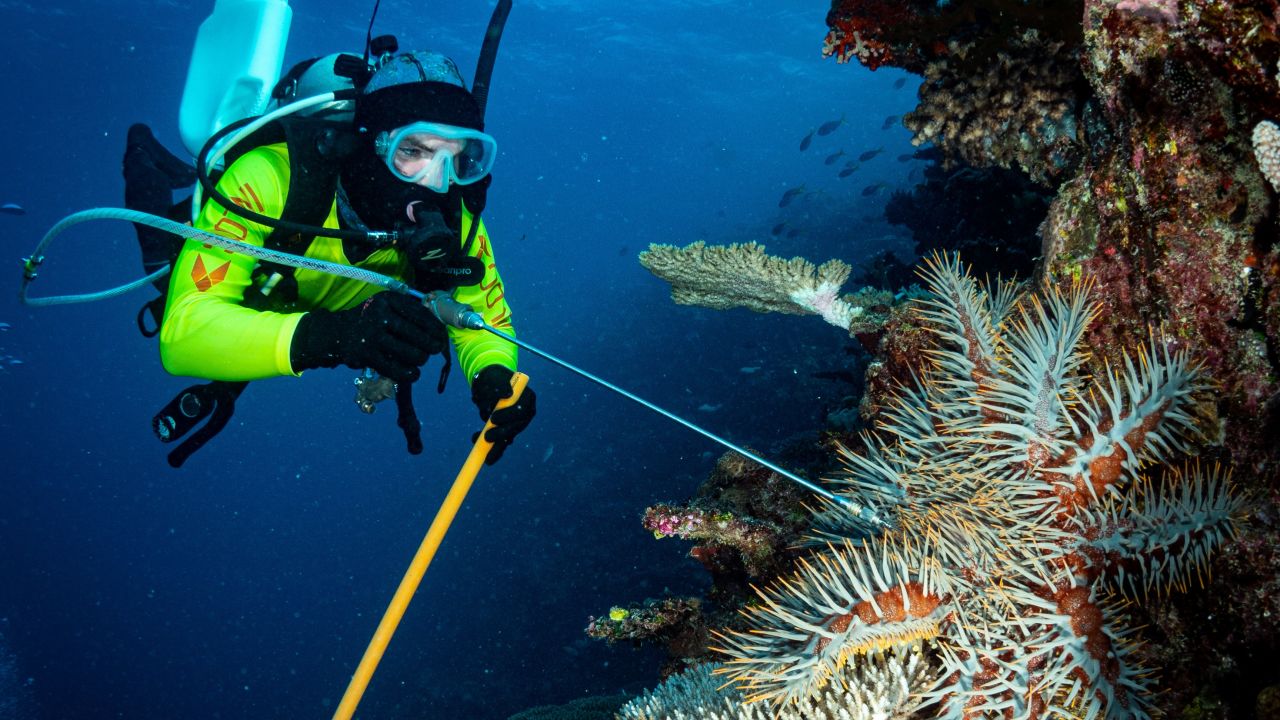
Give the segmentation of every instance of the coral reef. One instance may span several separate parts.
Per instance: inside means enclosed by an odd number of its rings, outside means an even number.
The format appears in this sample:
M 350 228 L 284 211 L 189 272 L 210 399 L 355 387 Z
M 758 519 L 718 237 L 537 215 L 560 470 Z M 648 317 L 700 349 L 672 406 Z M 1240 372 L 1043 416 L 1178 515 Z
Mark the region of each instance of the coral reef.
M 946 157 L 975 166 L 1018 169 L 1057 192 L 1040 230 L 1042 245 L 1038 281 L 1049 285 L 1089 277 L 1108 314 L 1091 328 L 1089 342 L 1098 352 L 1091 369 L 1115 362 L 1152 327 L 1162 328 L 1180 347 L 1197 355 L 1220 388 L 1218 410 L 1225 450 L 1250 484 L 1277 485 L 1280 446 L 1265 416 L 1280 403 L 1280 306 L 1273 260 L 1278 237 L 1274 189 L 1263 177 L 1275 175 L 1278 142 L 1271 121 L 1280 118 L 1276 63 L 1280 56 L 1280 17 L 1274 2 L 1259 0 L 1071 0 L 1051 3 L 992 0 L 940 3 L 911 0 L 893 6 L 881 0 L 833 0 L 824 51 L 840 60 L 857 59 L 870 68 L 892 65 L 923 75 L 919 106 L 903 120 L 921 142 L 933 143 Z
M 642 524 L 659 539 L 671 536 L 683 539 L 703 541 L 702 545 L 695 546 L 689 553 L 710 569 L 721 562 L 722 551 L 730 548 L 750 576 L 762 576 L 771 566 L 780 531 L 768 523 L 745 517 L 735 516 L 732 512 L 709 510 L 692 505 L 682 507 L 659 503 L 647 509 Z
M 1151 634 L 1164 640 L 1152 643 L 1141 652 L 1153 665 L 1162 666 L 1165 692 L 1162 705 L 1181 708 L 1206 697 L 1217 697 L 1225 711 L 1218 716 L 1250 718 L 1262 695 L 1259 689 L 1280 684 L 1280 669 L 1272 660 L 1280 643 L 1280 629 L 1275 620 L 1280 617 L 1280 544 L 1276 540 L 1280 526 L 1280 514 L 1275 497 L 1255 497 L 1251 509 L 1251 521 L 1236 541 L 1226 545 L 1214 565 L 1213 577 L 1206 580 L 1205 592 L 1185 596 L 1156 608 L 1150 615 Z
M 1079 136 L 1084 85 L 1078 61 L 1081 35 L 1079 2 L 974 0 L 944 3 L 927 0 L 835 0 L 826 20 L 830 28 L 822 52 L 842 62 L 855 58 L 871 69 L 890 64 L 924 76 L 919 106 L 902 120 L 915 134 L 915 144 L 935 143 L 950 162 L 958 159 L 980 168 L 992 165 L 1022 169 L 1038 181 L 1047 184 L 1074 168 L 1083 150 Z
M 701 563 L 714 581 L 709 598 L 716 609 L 709 615 L 707 604 L 696 598 L 649 599 L 639 606 L 613 608 L 602 617 L 590 617 L 586 632 L 592 639 L 654 643 L 664 647 L 668 655 L 662 671 L 664 676 L 710 658 L 707 628 L 731 620 L 732 610 L 752 596 L 750 582 L 777 575 L 790 564 L 795 552 L 793 548 L 801 533 L 807 529 L 811 513 L 803 504 L 810 499 L 808 493 L 775 473 L 735 452 L 722 454 L 709 478 L 700 488 L 696 497 L 684 506 L 660 503 L 647 509 L 642 523 L 658 538 L 673 537 L 696 541 L 688 555 Z
M 695 660 L 706 655 L 707 635 L 707 621 L 704 615 L 702 602 L 699 598 L 668 597 L 647 600 L 641 605 L 627 608 L 613 607 L 605 616 L 589 618 L 586 633 L 591 638 L 612 643 L 625 640 L 633 643 L 650 642 L 663 645 L 669 654 L 664 674 L 686 667 L 689 660 Z
M 1267 76 L 1279 52 L 1273 11 L 1251 3 L 1112 3 L 1089 1 L 1084 5 L 1084 69 L 1098 110 L 1088 162 L 1062 188 L 1043 227 L 1045 280 L 1052 283 L 1078 274 L 1095 278 L 1108 306 L 1108 320 L 1092 330 L 1090 340 L 1102 358 L 1115 359 L 1119 349 L 1154 326 L 1161 327 L 1182 347 L 1202 358 L 1208 374 L 1218 383 L 1223 439 L 1240 471 L 1275 477 L 1264 469 L 1276 459 L 1274 442 L 1259 435 L 1264 404 L 1278 391 L 1274 349 L 1278 338 L 1258 315 L 1252 287 L 1257 283 L 1257 259 L 1274 239 L 1256 231 L 1270 223 L 1274 202 L 1253 156 L 1251 132 L 1259 113 L 1274 109 L 1280 93 Z
M 1260 512 L 1274 514 L 1280 483 L 1280 236 L 1276 199 L 1280 140 L 1273 124 L 1280 119 L 1280 14 L 1271 0 L 1070 0 L 1051 7 L 991 0 L 942 4 L 907 2 L 888 18 L 893 28 L 877 22 L 872 2 L 834 0 L 826 45 L 856 26 L 863 44 L 885 49 L 869 67 L 891 64 L 927 77 L 908 126 L 927 135 L 946 156 L 982 166 L 1017 167 L 1056 192 L 1038 232 L 1042 243 L 1034 282 L 1045 287 L 1089 279 L 1106 311 L 1088 329 L 1089 371 L 1100 374 L 1155 329 L 1203 362 L 1203 376 L 1214 385 L 1213 452 L 1261 499 Z M 1280 645 L 1280 615 L 1240 600 L 1273 597 L 1273 582 L 1232 561 L 1232 549 L 1218 568 L 1213 589 L 1174 599 L 1151 618 L 1162 647 L 1187 650 L 1150 653 L 1175 681 L 1160 701 L 1169 714 L 1217 696 L 1229 717 L 1248 716 L 1257 689 L 1280 680 L 1259 670 Z M 904 313 L 887 322 L 876 360 L 868 369 L 862 417 L 876 419 L 891 405 L 893 386 L 911 376 L 921 329 Z M 1057 129 L 1074 129 L 1074 137 L 1039 133 L 994 99 L 1026 93 L 1020 76 L 1006 71 L 1021 63 L 1036 68 L 1038 101 L 1065 110 Z M 1246 543 L 1276 555 L 1280 537 L 1275 528 L 1247 535 Z M 1012 132 L 980 138 L 965 128 L 1010 128 Z M 1047 42 L 1037 55 L 1024 41 L 1033 34 Z M 1201 632 L 1232 617 L 1221 635 Z M 1212 645 L 1204 638 L 1231 637 L 1229 644 Z M 995 21 L 978 25 L 967 20 L 982 16 Z M 972 226 L 962 214 L 952 224 Z
M 884 521 L 875 524 L 833 502 L 815 521 L 813 543 L 827 543 L 749 608 L 750 627 L 723 635 L 720 650 L 730 659 L 721 672 L 735 681 L 750 700 L 767 700 L 778 708 L 810 698 L 837 672 L 863 655 L 925 639 L 937 641 L 942 681 L 920 699 L 937 704 L 937 716 L 960 718 L 1008 710 L 1019 716 L 1148 717 L 1151 685 L 1135 651 L 1140 645 L 1126 618 L 1126 606 L 1151 602 L 1202 577 L 1209 553 L 1233 533 L 1245 507 L 1219 467 L 1193 467 L 1141 476 L 1143 468 L 1169 460 L 1197 436 L 1202 420 L 1197 414 L 1207 388 L 1187 356 L 1152 338 L 1096 382 L 1084 372 L 1086 330 L 1099 310 L 1084 286 L 1016 299 L 1012 285 L 982 288 L 952 260 L 933 260 L 926 275 L 933 297 L 919 313 L 933 341 L 929 365 L 916 385 L 904 387 L 865 454 L 843 453 L 847 474 L 835 479 L 842 493 L 875 508 Z
M 1280 191 L 1280 128 L 1270 120 L 1263 120 L 1256 125 L 1251 136 L 1251 140 L 1256 160 L 1263 175 L 1275 190 Z
M 926 64 L 918 108 L 903 116 L 903 124 L 913 132 L 913 145 L 933 144 L 945 151 L 944 170 L 952 167 L 957 159 L 976 167 L 1022 168 L 1034 181 L 1049 185 L 1064 171 L 1074 166 L 1081 151 L 1078 138 L 1076 109 L 1081 77 L 1075 62 L 1075 50 L 1062 42 L 1046 42 L 1036 29 L 1029 29 L 995 53 L 981 73 L 973 74 L 965 61 L 976 45 L 955 40 L 949 43 L 946 58 Z

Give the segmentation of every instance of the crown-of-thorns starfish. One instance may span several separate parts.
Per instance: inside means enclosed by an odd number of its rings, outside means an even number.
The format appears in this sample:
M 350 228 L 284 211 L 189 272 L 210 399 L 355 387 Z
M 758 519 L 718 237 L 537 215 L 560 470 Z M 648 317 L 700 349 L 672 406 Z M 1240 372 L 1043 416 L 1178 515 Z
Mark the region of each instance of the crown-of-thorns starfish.
M 903 388 L 861 454 L 840 448 L 846 472 L 829 480 L 835 492 L 872 508 L 889 523 L 873 528 L 837 503 L 829 503 L 815 518 L 811 541 L 817 550 L 796 572 L 760 594 L 761 603 L 747 610 L 749 630 L 720 636 L 726 665 L 718 671 L 740 687 L 748 700 L 787 704 L 812 696 L 845 662 L 857 662 L 859 655 L 925 639 L 935 639 L 942 668 L 939 683 L 921 698 L 937 705 L 937 717 L 967 719 L 990 713 L 1033 719 L 1060 714 L 1088 718 L 1147 718 L 1151 675 L 1133 659 L 1137 640 L 1125 617 L 1124 606 L 1202 577 L 1210 552 L 1233 534 L 1246 506 L 1221 467 L 1168 470 L 1146 478 L 1141 471 L 1185 452 L 1199 436 L 1197 407 L 1208 389 L 1198 366 L 1154 337 L 1097 379 L 1088 375 L 1083 336 L 1098 312 L 1087 284 L 1018 297 L 1013 283 L 979 284 L 954 257 L 934 257 L 922 273 L 932 295 L 919 308 L 919 318 L 934 337 L 927 367 L 913 387 Z

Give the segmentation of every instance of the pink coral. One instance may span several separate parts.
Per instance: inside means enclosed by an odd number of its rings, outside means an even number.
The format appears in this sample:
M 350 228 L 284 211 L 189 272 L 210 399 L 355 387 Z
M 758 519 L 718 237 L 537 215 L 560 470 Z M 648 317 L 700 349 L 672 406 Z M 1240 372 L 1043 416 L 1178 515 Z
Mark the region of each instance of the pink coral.
M 1178 22 L 1177 5 L 1176 0 L 1121 0 L 1116 6 L 1116 10 L 1128 13 L 1132 16 L 1149 20 L 1166 25 L 1174 25 Z
M 710 510 L 693 506 L 685 508 L 658 503 L 646 511 L 643 525 L 659 538 L 673 536 L 702 542 L 703 546 L 694 548 L 691 554 L 710 568 L 721 561 L 720 553 L 712 551 L 725 547 L 734 549 L 749 573 L 758 576 L 769 566 L 778 540 L 779 530 L 768 523 L 736 515 L 730 512 Z

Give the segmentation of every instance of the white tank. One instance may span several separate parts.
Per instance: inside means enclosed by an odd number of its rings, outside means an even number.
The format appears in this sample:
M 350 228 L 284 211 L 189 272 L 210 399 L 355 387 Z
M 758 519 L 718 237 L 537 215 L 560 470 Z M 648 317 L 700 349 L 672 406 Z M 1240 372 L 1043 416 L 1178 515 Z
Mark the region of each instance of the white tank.
M 179 128 L 184 145 L 193 156 L 197 154 L 209 137 L 225 126 L 243 118 L 260 114 L 266 109 L 272 90 L 280 76 L 292 13 L 287 0 L 215 0 L 213 12 L 200 26 L 196 38 L 179 114 Z

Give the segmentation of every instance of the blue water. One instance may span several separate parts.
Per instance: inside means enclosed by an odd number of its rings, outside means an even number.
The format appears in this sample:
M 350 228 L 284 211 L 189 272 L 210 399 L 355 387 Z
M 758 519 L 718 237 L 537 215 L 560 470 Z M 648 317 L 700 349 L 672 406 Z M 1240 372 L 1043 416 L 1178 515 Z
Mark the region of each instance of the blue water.
M 213 4 L 205 0 L 0 2 L 3 29 L 0 203 L 19 203 L 26 216 L 0 215 L 0 441 L 0 718 L 328 718 L 478 426 L 461 376 L 443 394 L 417 392 L 428 453 L 409 457 L 389 407 L 369 417 L 355 410 L 349 369 L 253 383 L 242 398 L 233 424 L 178 472 L 148 429 L 151 415 L 190 380 L 165 375 L 154 345 L 134 329 L 134 314 L 151 291 L 90 305 L 31 310 L 17 304 L 18 260 L 58 218 L 85 207 L 121 205 L 123 133 L 132 122 L 149 122 L 163 142 L 177 150 L 176 114 L 194 32 Z M 878 216 L 887 193 L 860 195 L 872 181 L 900 185 L 911 166 L 893 159 L 911 149 L 903 129 L 881 130 L 883 119 L 911 109 L 915 82 L 893 91 L 900 72 L 839 65 L 819 57 L 827 4 L 661 0 L 639 3 L 516 0 L 493 81 L 488 126 L 502 147 L 486 217 L 521 336 L 719 433 L 769 454 L 794 435 L 814 432 L 847 389 L 811 374 L 848 367 L 850 340 L 818 319 L 680 307 L 634 257 L 650 243 L 766 241 L 771 253 L 857 262 L 884 247 L 903 245 Z M 482 472 L 361 704 L 361 718 L 501 718 L 528 706 L 652 686 L 662 652 L 590 642 L 582 633 L 589 615 L 665 593 L 699 594 L 708 581 L 680 541 L 656 541 L 639 526 L 646 505 L 690 498 L 721 452 L 709 441 L 537 358 L 521 359 L 539 396 L 539 418 L 499 464 Z M 82 226 L 56 245 L 34 290 L 41 295 L 101 288 L 139 276 L 138 251 L 129 225 Z M 451 54 L 469 74 L 490 8 L 487 3 L 383 2 L 376 31 Z M 367 4 L 297 0 L 287 61 L 363 46 Z M 883 145 L 887 150 L 845 181 L 822 158 L 842 147 L 851 155 Z M 814 126 L 845 114 L 848 123 L 801 154 L 798 141 Z M 801 182 L 816 191 L 779 210 L 778 196 Z M 768 238 L 769 229 L 782 220 L 802 231 L 794 238 Z

